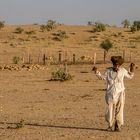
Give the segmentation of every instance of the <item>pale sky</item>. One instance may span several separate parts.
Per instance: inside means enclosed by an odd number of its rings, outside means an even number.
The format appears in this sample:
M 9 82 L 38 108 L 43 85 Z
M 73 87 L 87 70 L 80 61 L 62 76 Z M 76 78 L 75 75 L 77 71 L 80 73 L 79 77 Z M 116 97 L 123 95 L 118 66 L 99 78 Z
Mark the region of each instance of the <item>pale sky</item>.
M 55 20 L 60 23 L 75 25 L 85 25 L 90 21 L 99 21 L 107 24 L 114 25 L 121 25 L 122 20 L 127 19 L 131 21 L 138 20 L 140 20 L 140 0 L 0 0 L 0 21 L 4 20 L 6 23 L 11 24 L 26 24 L 41 23 L 45 23 L 49 19 Z

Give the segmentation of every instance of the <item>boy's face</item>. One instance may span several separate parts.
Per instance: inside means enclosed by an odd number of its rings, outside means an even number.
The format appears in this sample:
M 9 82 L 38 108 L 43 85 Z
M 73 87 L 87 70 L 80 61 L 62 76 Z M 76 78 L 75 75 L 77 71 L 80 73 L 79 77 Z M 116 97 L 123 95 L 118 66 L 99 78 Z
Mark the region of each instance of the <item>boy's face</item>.
M 119 69 L 121 65 L 117 64 L 114 64 L 113 66 L 113 70 L 117 72 Z

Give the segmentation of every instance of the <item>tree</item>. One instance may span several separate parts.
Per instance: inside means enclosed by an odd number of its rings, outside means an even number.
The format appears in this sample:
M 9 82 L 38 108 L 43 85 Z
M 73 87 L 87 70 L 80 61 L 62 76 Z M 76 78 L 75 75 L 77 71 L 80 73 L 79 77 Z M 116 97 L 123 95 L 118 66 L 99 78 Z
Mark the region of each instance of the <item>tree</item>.
M 140 29 L 140 21 L 134 21 L 132 26 L 131 27 L 131 32 L 139 31 Z
M 103 50 L 104 48 L 104 64 L 106 62 L 106 58 L 109 50 L 113 47 L 113 43 L 108 39 L 104 40 L 100 45 L 100 46 Z
M 124 20 L 123 20 L 121 24 L 122 24 L 124 28 L 129 28 L 130 26 L 130 22 L 126 19 Z
M 0 21 L 0 29 L 4 28 L 5 24 L 5 21 Z

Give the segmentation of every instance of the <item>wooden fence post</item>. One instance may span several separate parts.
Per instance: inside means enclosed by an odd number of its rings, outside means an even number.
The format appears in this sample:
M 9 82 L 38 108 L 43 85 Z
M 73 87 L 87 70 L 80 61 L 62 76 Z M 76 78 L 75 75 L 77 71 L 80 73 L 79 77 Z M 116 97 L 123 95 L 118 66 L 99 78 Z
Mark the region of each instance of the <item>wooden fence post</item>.
M 123 50 L 123 57 L 125 63 L 125 50 Z
M 107 52 L 108 51 L 104 50 L 104 63 L 106 63 L 106 60 Z
M 68 62 L 67 57 L 67 52 L 66 50 L 65 55 L 64 66 L 64 70 L 67 74 L 67 60 Z
M 43 58 L 43 65 L 47 64 L 46 63 L 46 55 L 44 53 Z
M 76 61 L 75 57 L 75 54 L 73 54 L 73 63 L 74 65 Z
M 96 51 L 94 54 L 94 66 L 96 63 Z
M 132 51 L 130 51 L 130 62 L 132 62 Z
M 24 56 L 22 56 L 22 62 L 24 65 L 25 61 Z
M 40 53 L 38 56 L 37 62 L 39 65 L 40 61 Z
M 31 64 L 31 54 L 29 54 L 28 57 L 28 63 Z
M 62 55 L 60 51 L 59 54 L 59 61 L 58 59 L 59 63 L 60 65 L 62 61 Z

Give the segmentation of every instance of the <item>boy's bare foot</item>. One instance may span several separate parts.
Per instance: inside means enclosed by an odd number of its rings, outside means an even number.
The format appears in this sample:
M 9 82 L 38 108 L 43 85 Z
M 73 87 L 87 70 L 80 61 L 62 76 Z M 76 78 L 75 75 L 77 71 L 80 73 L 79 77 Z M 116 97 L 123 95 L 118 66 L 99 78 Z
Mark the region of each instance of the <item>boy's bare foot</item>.
M 114 131 L 121 132 L 121 127 L 122 126 L 118 125 L 117 121 L 115 124 L 115 127 Z
M 114 131 L 114 126 L 110 127 L 110 125 L 107 129 L 107 131 L 112 131 L 110 132 Z

